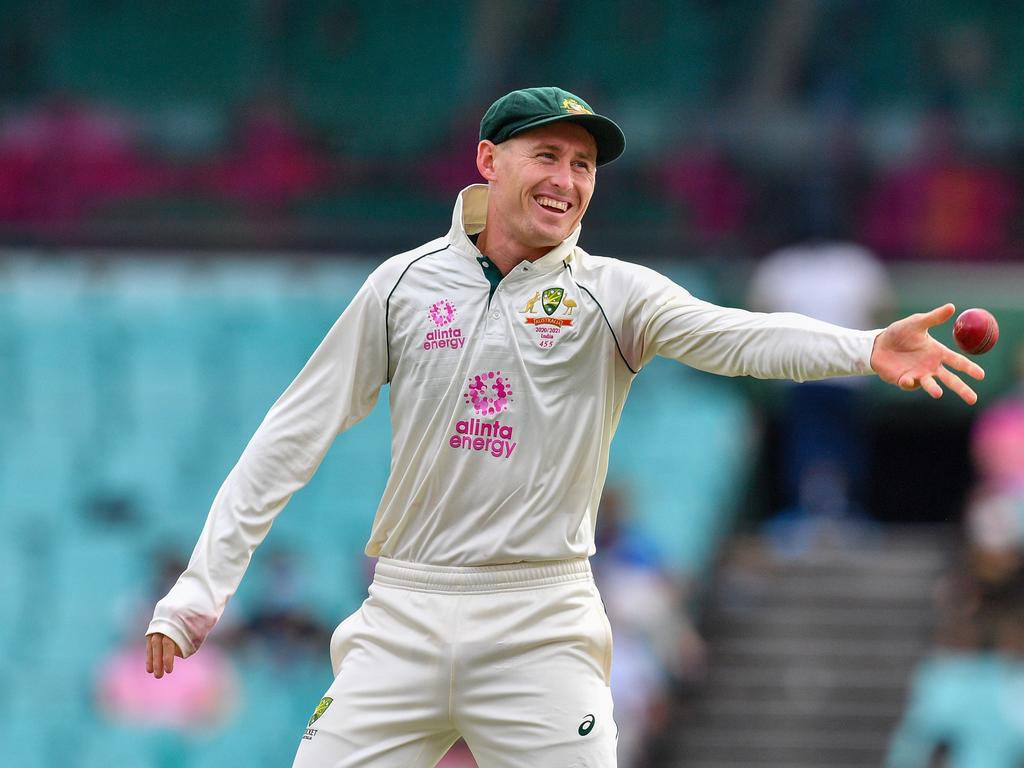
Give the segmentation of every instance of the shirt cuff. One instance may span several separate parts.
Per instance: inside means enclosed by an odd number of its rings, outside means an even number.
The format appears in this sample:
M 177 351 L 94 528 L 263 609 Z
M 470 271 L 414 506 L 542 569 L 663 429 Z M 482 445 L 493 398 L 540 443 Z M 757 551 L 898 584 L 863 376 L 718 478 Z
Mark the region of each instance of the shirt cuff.
M 859 373 L 863 375 L 875 375 L 877 372 L 872 368 L 870 363 L 875 341 L 877 338 L 885 329 L 877 329 L 873 330 L 860 332 L 862 338 L 860 342 L 863 350 L 858 357 L 857 364 L 860 369 Z
M 147 630 L 146 635 L 157 633 L 164 634 L 175 642 L 182 651 L 183 659 L 191 656 L 196 650 L 184 631 L 171 621 L 163 618 L 154 618 L 151 622 Z

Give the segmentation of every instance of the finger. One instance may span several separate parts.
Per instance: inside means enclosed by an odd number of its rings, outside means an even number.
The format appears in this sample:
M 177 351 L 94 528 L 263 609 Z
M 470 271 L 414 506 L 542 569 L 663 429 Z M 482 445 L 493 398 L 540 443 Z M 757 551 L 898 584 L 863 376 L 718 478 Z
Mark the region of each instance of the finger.
M 952 317 L 955 312 L 955 306 L 951 303 L 947 303 L 928 312 L 918 316 L 921 325 L 927 329 L 942 324 Z
M 973 389 L 963 382 L 956 374 L 941 366 L 937 374 L 939 378 L 945 386 L 956 394 L 969 405 L 975 404 L 978 398 Z
M 158 679 L 162 677 L 164 673 L 162 649 L 159 635 L 151 635 L 149 637 L 153 666 L 153 676 Z
M 928 374 L 920 378 L 920 386 L 932 397 L 936 399 L 940 398 L 944 392 L 932 375 Z
M 907 391 L 912 391 L 918 388 L 919 384 L 916 378 L 911 374 L 907 373 L 900 377 L 896 385 L 902 390 Z
M 979 365 L 964 356 L 957 353 L 947 347 L 943 346 L 943 353 L 942 362 L 946 365 L 963 372 L 978 380 L 984 379 L 985 375 L 984 369 Z
M 169 674 L 173 672 L 174 658 L 174 652 L 175 646 L 173 641 L 169 638 L 163 636 L 162 641 L 162 647 L 164 666 L 166 673 Z
M 153 663 L 153 651 L 152 636 L 146 636 L 146 672 L 152 674 L 154 670 Z

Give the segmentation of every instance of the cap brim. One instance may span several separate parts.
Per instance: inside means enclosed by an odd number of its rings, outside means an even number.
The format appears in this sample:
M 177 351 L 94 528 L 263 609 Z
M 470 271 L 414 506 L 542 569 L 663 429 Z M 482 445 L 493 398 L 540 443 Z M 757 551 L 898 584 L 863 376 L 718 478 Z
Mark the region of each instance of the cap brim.
M 570 122 L 580 125 L 593 135 L 597 148 L 597 155 L 596 164 L 600 166 L 611 162 L 617 158 L 623 153 L 625 146 L 625 140 L 623 132 L 615 122 L 601 115 L 591 114 L 570 113 L 561 115 L 545 117 L 529 123 L 518 128 L 509 134 L 508 138 L 512 137 L 542 126 L 558 122 Z

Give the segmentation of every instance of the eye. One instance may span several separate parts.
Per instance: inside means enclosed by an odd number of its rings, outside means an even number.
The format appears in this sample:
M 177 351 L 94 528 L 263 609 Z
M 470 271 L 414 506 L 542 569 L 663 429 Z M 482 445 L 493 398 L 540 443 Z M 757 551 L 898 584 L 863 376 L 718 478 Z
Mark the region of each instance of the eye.
M 591 169 L 591 164 L 587 161 L 576 161 L 572 164 L 577 168 L 585 172 L 589 172 Z
M 545 151 L 538 153 L 538 157 L 550 160 L 555 160 L 556 158 L 555 153 Z

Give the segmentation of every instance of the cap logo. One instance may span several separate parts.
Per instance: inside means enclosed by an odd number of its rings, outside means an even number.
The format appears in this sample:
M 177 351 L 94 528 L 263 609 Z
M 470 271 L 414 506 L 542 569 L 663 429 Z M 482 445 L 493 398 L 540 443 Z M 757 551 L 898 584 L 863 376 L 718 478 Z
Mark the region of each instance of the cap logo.
M 562 101 L 561 107 L 567 112 L 574 114 L 594 114 L 591 110 L 583 105 L 578 100 L 567 98 Z

